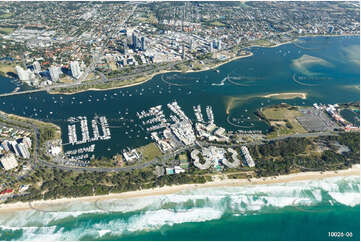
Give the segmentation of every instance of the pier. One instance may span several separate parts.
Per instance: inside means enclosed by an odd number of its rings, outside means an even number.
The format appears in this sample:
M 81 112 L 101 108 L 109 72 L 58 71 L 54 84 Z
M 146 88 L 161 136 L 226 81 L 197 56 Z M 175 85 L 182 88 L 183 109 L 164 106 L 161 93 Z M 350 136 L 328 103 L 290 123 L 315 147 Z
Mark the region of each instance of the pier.
M 105 116 L 101 116 L 101 117 L 96 116 L 91 122 L 91 126 L 93 130 L 93 136 L 91 139 L 90 137 L 87 117 L 83 116 L 78 116 L 77 118 L 71 117 L 66 120 L 72 124 L 68 124 L 68 134 L 69 144 L 75 145 L 83 144 L 99 140 L 106 140 L 111 139 L 111 133 L 110 131 L 108 122 Z M 76 123 L 80 121 L 80 125 L 82 136 L 82 140 L 78 140 L 77 134 L 76 131 Z M 101 135 L 100 136 L 98 124 L 99 126 L 100 124 L 103 135 Z
M 207 106 L 206 109 L 207 116 L 208 118 L 208 122 L 212 124 L 214 123 L 214 116 L 213 111 L 211 106 Z
M 195 106 L 193 106 L 193 108 L 197 121 L 200 122 L 204 123 L 203 114 L 202 116 L 201 106 L 199 105 Z

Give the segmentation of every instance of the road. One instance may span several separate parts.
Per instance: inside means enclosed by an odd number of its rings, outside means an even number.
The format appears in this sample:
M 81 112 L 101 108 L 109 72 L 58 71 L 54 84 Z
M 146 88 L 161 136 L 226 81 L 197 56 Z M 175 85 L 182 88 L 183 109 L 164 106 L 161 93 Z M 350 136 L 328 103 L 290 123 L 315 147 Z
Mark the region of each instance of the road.
M 326 136 L 332 136 L 337 135 L 337 132 L 320 132 L 314 133 L 296 134 L 269 139 L 256 142 L 250 142 L 246 144 L 217 144 L 201 141 L 197 141 L 196 144 L 189 146 L 184 146 L 170 153 L 167 153 L 160 157 L 147 162 L 139 162 L 133 166 L 121 167 L 116 167 L 112 168 L 108 167 L 81 167 L 67 166 L 59 164 L 46 161 L 39 158 L 40 144 L 40 133 L 39 129 L 35 124 L 31 124 L 21 121 L 10 119 L 4 114 L 0 113 L 0 118 L 6 121 L 10 122 L 15 125 L 26 127 L 34 132 L 35 135 L 34 146 L 32 166 L 34 169 L 39 166 L 56 168 L 64 170 L 82 171 L 97 172 L 128 172 L 137 169 L 139 169 L 158 164 L 164 164 L 179 153 L 199 147 L 212 145 L 214 146 L 227 148 L 231 147 L 232 148 L 239 147 L 243 145 L 252 145 L 261 144 L 265 141 L 269 142 L 272 141 L 283 140 L 289 138 L 313 137 Z
M 231 148 L 239 147 L 245 145 L 258 145 L 264 142 L 250 142 L 246 144 L 215 144 L 201 141 L 197 141 L 196 144 L 182 147 L 173 152 L 164 154 L 162 157 L 154 159 L 148 162 L 138 163 L 136 165 L 124 167 L 116 167 L 112 168 L 104 167 L 76 167 L 66 166 L 49 162 L 42 160 L 38 160 L 41 166 L 52 167 L 64 170 L 82 171 L 97 172 L 128 172 L 137 169 L 141 169 L 153 165 L 166 164 L 170 159 L 174 157 L 178 154 L 188 150 L 191 150 L 195 148 L 204 146 L 213 145 L 218 147 Z M 316 137 L 323 136 L 338 135 L 333 132 L 319 132 L 317 133 L 297 134 L 285 136 L 267 140 L 263 141 L 272 141 L 281 140 L 289 138 L 293 138 L 298 137 L 296 138 L 307 137 Z
M 297 134 L 296 134 L 284 136 L 279 137 L 270 139 L 264 139 L 257 142 L 249 142 L 245 144 L 218 144 L 202 141 L 198 141 L 198 142 L 200 146 L 204 146 L 211 145 L 219 147 L 232 148 L 240 147 L 244 145 L 260 145 L 264 143 L 264 142 L 268 142 L 282 140 L 290 138 L 306 138 L 311 137 L 330 136 L 334 136 L 338 135 L 338 132 L 317 132 L 313 133 Z
M 89 65 L 84 71 L 80 77 L 78 81 L 72 83 L 60 84 L 54 85 L 50 87 L 46 87 L 37 89 L 10 93 L 0 94 L 0 97 L 4 97 L 8 96 L 25 94 L 39 92 L 44 91 L 48 91 L 48 92 L 54 89 L 60 88 L 64 88 L 75 87 L 81 85 L 82 82 L 86 80 L 86 79 L 90 73 L 94 72 L 96 65 L 99 60 L 99 56 L 103 56 L 104 54 L 105 49 L 108 44 L 109 41 L 113 34 L 109 32 L 101 47 L 100 53 L 95 57 Z M 138 4 L 134 4 L 134 5 L 128 16 L 121 22 L 118 24 L 122 25 L 132 16 Z M 100 80 L 93 83 L 103 83 L 108 81 L 108 80 L 103 73 Z M 111 24 L 113 25 L 109 27 L 109 29 L 114 28 L 114 31 L 119 31 L 119 29 L 114 26 L 116 24 Z
M 67 166 L 46 161 L 39 158 L 40 144 L 40 133 L 39 129 L 35 124 L 31 124 L 24 122 L 16 120 L 10 119 L 4 114 L 0 113 L 0 118 L 6 121 L 10 122 L 15 125 L 26 127 L 31 130 L 35 133 L 35 148 L 33 152 L 33 157 L 32 166 L 34 169 L 40 166 L 51 167 L 60 169 L 65 170 L 82 171 L 97 172 L 127 172 L 131 171 L 135 169 L 139 169 L 158 164 L 165 164 L 171 158 L 182 152 L 198 147 L 212 145 L 220 147 L 231 148 L 239 147 L 243 145 L 251 145 L 262 144 L 262 141 L 256 142 L 252 142 L 245 144 L 217 144 L 201 141 L 196 142 L 196 144 L 189 146 L 185 146 L 180 148 L 173 152 L 164 154 L 162 157 L 154 159 L 148 162 L 138 163 L 136 165 L 124 167 L 116 167 L 112 168 L 106 167 L 79 167 Z M 338 134 L 334 132 L 320 132 L 316 133 L 296 134 L 265 140 L 263 141 L 274 141 L 281 140 L 289 138 L 314 137 L 336 135 Z
M 91 63 L 86 69 L 82 75 L 79 79 L 80 82 L 84 81 L 88 76 L 89 74 L 95 70 L 96 65 L 98 61 L 99 55 L 103 57 L 104 53 L 106 46 L 107 46 L 110 39 L 113 35 L 113 33 L 109 33 L 108 31 L 106 39 L 102 44 L 100 53 L 95 57 Z M 122 22 L 118 23 L 121 25 L 124 25 L 127 20 L 132 16 L 134 12 L 137 7 L 137 4 L 134 4 L 134 5 L 128 16 L 124 18 Z M 113 31 L 119 31 L 119 29 L 115 28 L 115 24 L 111 24 L 113 25 L 109 27 L 110 29 L 112 28 L 116 29 Z
M 139 169 L 147 167 L 152 165 L 159 164 L 164 164 L 172 157 L 188 149 L 190 149 L 195 146 L 185 146 L 171 153 L 164 154 L 161 158 L 157 158 L 150 161 L 141 163 L 139 162 L 135 165 L 131 166 L 110 168 L 106 167 L 79 167 L 67 166 L 46 161 L 39 158 L 40 144 L 40 130 L 35 124 L 31 124 L 21 121 L 10 119 L 4 114 L 0 113 L 0 118 L 7 122 L 11 122 L 14 126 L 27 127 L 28 130 L 32 130 L 35 135 L 34 145 L 35 143 L 33 154 L 33 159 L 31 163 L 33 170 L 40 166 L 47 167 L 56 168 L 64 170 L 82 171 L 97 172 L 128 172 L 135 169 Z

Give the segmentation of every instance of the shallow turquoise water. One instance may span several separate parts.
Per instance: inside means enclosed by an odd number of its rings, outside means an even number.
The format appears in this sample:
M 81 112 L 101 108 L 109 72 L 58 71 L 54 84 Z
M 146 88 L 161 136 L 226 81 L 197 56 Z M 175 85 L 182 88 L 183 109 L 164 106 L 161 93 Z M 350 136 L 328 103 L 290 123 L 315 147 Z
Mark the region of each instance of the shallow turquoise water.
M 146 240 L 296 240 L 333 240 L 327 232 L 352 232 L 352 237 L 341 239 L 360 240 L 360 179 L 358 175 L 350 177 L 337 177 L 318 180 L 266 185 L 199 189 L 167 195 L 133 199 L 100 201 L 95 202 L 71 203 L 47 207 L 47 212 L 33 210 L 0 216 L 0 240 Z
M 360 240 L 360 184 L 359 177 L 349 177 L 275 185 L 194 190 L 166 196 L 103 202 L 73 203 L 52 208 L 54 212 L 46 212 L 34 210 L 0 216 L 0 240 L 209 240 L 331 240 L 327 232 L 352 232 L 354 237 L 345 239 Z M 326 38 L 303 38 L 296 44 L 289 44 L 274 48 L 252 48 L 254 56 L 229 63 L 218 68 L 219 73 L 213 70 L 198 73 L 180 74 L 170 73 L 155 77 L 147 83 L 129 88 L 97 92 L 92 91 L 73 95 L 49 95 L 44 92 L 12 97 L 0 98 L 0 110 L 56 123 L 62 127 L 64 143 L 67 141 L 66 122 L 64 118 L 81 115 L 91 119 L 95 113 L 107 116 L 111 126 L 112 140 L 96 143 L 96 156 L 111 156 L 127 146 L 132 147 L 148 143 L 144 136 L 150 135 L 136 127 L 139 123 L 136 117 L 136 112 L 157 105 L 167 103 L 176 99 L 187 115 L 194 119 L 192 106 L 198 104 L 214 106 L 215 123 L 228 129 L 239 129 L 226 122 L 226 109 L 231 117 L 243 121 L 244 129 L 268 129 L 266 124 L 257 120 L 253 112 L 264 105 L 286 102 L 292 104 L 310 105 L 316 102 L 329 103 L 359 101 L 359 89 L 352 87 L 360 84 L 359 53 L 359 37 L 348 37 Z M 308 99 L 276 100 L 263 98 L 259 96 L 279 92 L 308 92 Z M 141 134 L 138 139 L 135 134 L 124 134 L 131 129 Z M 76 148 L 67 145 L 64 150 Z M 297 82 L 292 80 L 295 74 Z M 0 77 L 2 82 L 8 80 Z

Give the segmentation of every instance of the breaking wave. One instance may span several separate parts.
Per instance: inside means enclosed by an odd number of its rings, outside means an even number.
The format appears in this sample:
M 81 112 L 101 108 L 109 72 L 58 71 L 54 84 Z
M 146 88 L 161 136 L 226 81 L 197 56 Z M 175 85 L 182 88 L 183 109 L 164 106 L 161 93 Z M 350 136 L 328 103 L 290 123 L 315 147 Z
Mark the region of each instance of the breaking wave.
M 10 239 L 1 235 L 1 233 L 20 240 L 74 240 L 95 238 L 100 239 L 107 236 L 119 236 L 140 231 L 151 231 L 158 230 L 165 226 L 187 223 L 196 223 L 220 219 L 224 216 L 249 216 L 255 213 L 265 213 L 284 208 L 309 208 L 315 211 L 319 207 L 331 209 L 337 206 L 348 206 L 353 207 L 360 204 L 360 184 L 359 176 L 339 177 L 308 181 L 252 186 L 213 188 L 190 190 L 168 195 L 131 199 L 99 201 L 95 202 L 70 203 L 60 212 L 44 212 L 33 210 L 23 211 L 10 214 L 0 215 L 0 240 Z

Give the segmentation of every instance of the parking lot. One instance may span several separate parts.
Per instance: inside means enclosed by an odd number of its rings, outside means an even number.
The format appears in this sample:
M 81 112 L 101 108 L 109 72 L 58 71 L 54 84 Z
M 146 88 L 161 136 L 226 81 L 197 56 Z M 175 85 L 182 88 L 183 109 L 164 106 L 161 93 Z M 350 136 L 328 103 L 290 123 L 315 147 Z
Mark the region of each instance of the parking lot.
M 297 120 L 307 131 L 312 132 L 319 132 L 332 131 L 340 127 L 333 121 L 331 119 L 325 111 L 317 109 L 313 107 L 311 108 L 300 108 L 299 111 L 304 115 L 302 116 L 296 117 Z

